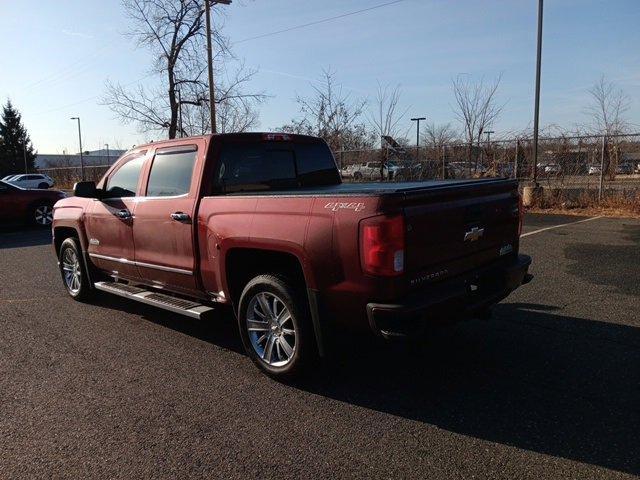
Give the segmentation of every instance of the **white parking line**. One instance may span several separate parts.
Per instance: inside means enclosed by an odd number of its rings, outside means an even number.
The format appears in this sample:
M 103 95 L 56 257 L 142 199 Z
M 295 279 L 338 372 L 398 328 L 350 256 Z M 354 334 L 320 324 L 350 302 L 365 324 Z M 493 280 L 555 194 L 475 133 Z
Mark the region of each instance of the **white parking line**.
M 598 219 L 603 218 L 602 214 L 601 216 L 592 217 L 585 219 L 580 220 L 573 222 L 557 225 L 552 226 L 544 228 L 530 232 L 525 233 L 521 235 L 521 238 L 531 235 L 543 232 L 549 230 L 554 229 L 585 222 Z

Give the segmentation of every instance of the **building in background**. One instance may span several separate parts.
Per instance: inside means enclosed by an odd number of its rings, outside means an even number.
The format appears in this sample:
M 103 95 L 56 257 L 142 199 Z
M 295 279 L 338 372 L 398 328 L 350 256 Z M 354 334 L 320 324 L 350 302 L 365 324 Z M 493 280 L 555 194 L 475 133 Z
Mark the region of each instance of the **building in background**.
M 35 166 L 39 169 L 43 169 L 69 167 L 76 167 L 80 166 L 80 155 L 64 153 L 60 154 L 42 154 L 38 153 L 35 160 Z M 121 155 L 125 153 L 125 150 L 109 150 L 108 157 L 106 148 L 101 150 L 89 151 L 84 152 L 83 157 L 85 166 L 104 166 L 113 164 Z

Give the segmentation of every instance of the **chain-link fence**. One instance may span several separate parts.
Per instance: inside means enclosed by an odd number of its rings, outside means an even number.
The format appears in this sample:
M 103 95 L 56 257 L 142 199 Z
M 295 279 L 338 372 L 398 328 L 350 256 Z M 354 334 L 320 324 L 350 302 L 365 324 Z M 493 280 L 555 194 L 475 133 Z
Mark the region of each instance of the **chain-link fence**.
M 531 139 L 522 138 L 484 142 L 472 145 L 459 143 L 394 149 L 390 148 L 335 152 L 343 179 L 348 182 L 371 181 L 423 181 L 441 179 L 462 179 L 492 177 L 504 177 L 518 179 L 523 183 L 536 182 L 544 187 L 548 195 L 567 200 L 585 196 L 599 199 L 605 196 L 629 196 L 637 198 L 640 193 L 640 134 L 606 136 L 570 136 L 539 139 L 537 165 L 533 160 L 533 143 Z
M 39 173 L 46 174 L 54 180 L 55 184 L 55 188 L 66 189 L 71 189 L 75 183 L 82 180 L 82 169 L 78 166 L 71 167 L 42 168 L 38 169 Z M 84 179 L 88 181 L 98 181 L 110 167 L 110 165 L 100 165 L 96 166 L 84 166 Z
M 344 182 L 379 181 L 425 181 L 437 179 L 459 179 L 493 177 L 503 177 L 517 179 L 524 183 L 535 181 L 544 187 L 548 195 L 563 199 L 574 199 L 583 196 L 599 199 L 608 196 L 640 197 L 640 134 L 601 136 L 569 136 L 539 139 L 537 166 L 533 161 L 533 143 L 531 139 L 521 138 L 484 142 L 472 145 L 457 143 L 429 146 L 342 151 L 334 152 Z M 72 188 L 73 184 L 82 178 L 80 166 L 72 167 L 44 168 L 39 171 L 53 177 L 57 188 Z M 105 166 L 85 166 L 85 180 L 99 180 L 109 167 Z

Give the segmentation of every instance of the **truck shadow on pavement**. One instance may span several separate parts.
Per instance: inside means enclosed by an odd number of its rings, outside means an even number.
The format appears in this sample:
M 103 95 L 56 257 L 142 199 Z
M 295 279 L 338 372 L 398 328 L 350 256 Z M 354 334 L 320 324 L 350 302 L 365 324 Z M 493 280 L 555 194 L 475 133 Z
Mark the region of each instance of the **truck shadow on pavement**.
M 384 343 L 348 335 L 338 342 L 334 359 L 293 386 L 301 391 L 435 426 L 449 431 L 540 453 L 634 474 L 640 474 L 640 328 L 566 316 L 558 307 L 533 304 L 504 303 L 497 306 L 492 321 L 474 320 L 439 329 L 424 341 L 412 343 Z M 134 312 L 157 324 L 238 353 L 243 352 L 235 322 L 229 312 L 212 321 L 194 321 L 123 299 L 103 296 L 95 302 L 111 309 Z
M 541 453 L 635 474 L 640 474 L 640 330 L 633 327 L 564 316 L 555 307 L 509 303 L 497 305 L 493 321 L 485 322 L 474 320 L 435 332 L 431 338 L 420 344 L 398 344 L 388 345 L 355 343 L 361 348 L 340 349 L 343 353 L 329 367 L 298 385 L 300 389 L 351 404 L 437 426 L 450 431 Z
M 0 226 L 0 249 L 21 248 L 51 244 L 52 240 L 50 228 L 17 226 Z

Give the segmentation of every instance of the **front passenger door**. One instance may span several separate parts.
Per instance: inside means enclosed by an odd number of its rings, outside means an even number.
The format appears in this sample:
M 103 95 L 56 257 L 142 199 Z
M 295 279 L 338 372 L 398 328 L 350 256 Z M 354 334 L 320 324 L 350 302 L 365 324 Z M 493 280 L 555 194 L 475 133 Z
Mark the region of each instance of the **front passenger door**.
M 93 201 L 90 212 L 87 216 L 86 222 L 88 241 L 88 252 L 92 261 L 97 267 L 110 273 L 115 276 L 135 279 L 139 277 L 138 271 L 135 265 L 133 235 L 132 229 L 142 169 L 146 158 L 146 152 L 141 150 L 123 159 L 121 164 L 107 178 L 101 198 Z

